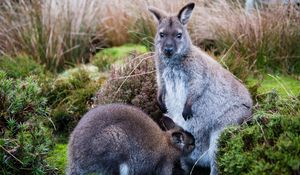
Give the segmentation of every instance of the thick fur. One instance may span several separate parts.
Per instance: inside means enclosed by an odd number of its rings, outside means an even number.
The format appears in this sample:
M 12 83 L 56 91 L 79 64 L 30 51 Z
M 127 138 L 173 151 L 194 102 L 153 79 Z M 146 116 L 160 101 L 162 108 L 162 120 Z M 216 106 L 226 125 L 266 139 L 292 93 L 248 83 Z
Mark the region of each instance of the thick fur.
M 215 153 L 217 149 L 217 140 L 219 135 L 226 126 L 239 124 L 251 116 L 252 110 L 252 100 L 248 91 L 242 83 L 238 80 L 228 71 L 222 67 L 219 63 L 202 51 L 193 45 L 187 32 L 186 23 L 182 23 L 181 18 L 181 12 L 188 11 L 189 13 L 185 13 L 185 21 L 193 8 L 193 3 L 187 5 L 181 10 L 177 16 L 168 16 L 162 11 L 160 15 L 160 10 L 154 8 L 150 8 L 151 13 L 155 12 L 156 16 L 160 16 L 155 43 L 156 54 L 155 58 L 157 71 L 158 95 L 158 101 L 162 109 L 168 113 L 175 123 L 194 135 L 196 142 L 196 147 L 190 156 L 186 161 L 192 164 L 196 162 L 201 166 L 211 167 L 211 174 L 217 174 L 217 167 L 215 161 Z M 166 40 L 172 40 L 175 50 L 171 56 L 163 52 Z M 177 33 L 182 33 L 182 38 L 177 38 L 173 37 Z M 160 32 L 164 33 L 162 38 Z
M 172 174 L 174 162 L 180 159 L 180 157 L 191 153 L 194 148 L 194 139 L 192 135 L 177 127 L 164 133 L 153 120 L 139 109 L 131 106 L 120 104 L 112 104 L 97 107 L 89 111 L 80 121 L 72 133 L 70 137 L 68 148 L 68 175 L 74 175 L 91 173 L 93 172 L 105 174 L 137 175 L 144 174 L 155 174 L 168 175 Z

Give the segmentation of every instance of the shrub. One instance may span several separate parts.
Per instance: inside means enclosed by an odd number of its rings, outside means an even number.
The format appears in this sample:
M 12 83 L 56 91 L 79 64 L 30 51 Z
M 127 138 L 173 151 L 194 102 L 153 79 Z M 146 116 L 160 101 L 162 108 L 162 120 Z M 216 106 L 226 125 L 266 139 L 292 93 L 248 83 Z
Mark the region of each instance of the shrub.
M 219 150 L 217 158 L 220 174 L 298 174 L 300 167 L 300 147 L 299 143 L 300 139 L 300 96 L 296 97 L 290 97 L 286 99 L 281 99 L 275 91 L 258 97 L 259 101 L 259 106 L 255 109 L 253 121 L 243 125 L 240 127 L 232 127 L 225 130 L 222 134 L 219 140 Z
M 0 71 L 0 129 L 1 127 L 0 136 L 0 170 L 1 174 L 45 174 L 54 170 L 46 164 L 45 159 L 52 144 L 51 130 L 44 126 L 49 122 L 48 113 L 49 115 L 49 110 L 46 105 L 46 99 L 41 94 L 41 89 L 32 77 L 28 77 L 24 80 L 19 79 L 15 80 L 9 79 L 3 71 Z
M 136 106 L 140 108 L 151 116 L 155 120 L 159 119 L 162 115 L 158 107 L 156 99 L 156 88 L 155 70 L 153 60 L 153 55 L 150 53 L 141 55 L 131 59 L 128 59 L 124 66 L 117 68 L 113 68 L 111 74 L 109 78 L 103 86 L 98 92 L 95 99 L 95 105 L 111 103 L 123 103 L 130 104 Z
M 105 78 L 101 77 L 96 80 L 94 80 L 90 77 L 88 72 L 83 69 L 78 69 L 78 71 L 73 72 L 67 77 L 58 78 L 53 82 L 51 87 L 46 90 L 49 103 L 52 109 L 51 113 L 51 117 L 53 121 L 56 128 L 56 133 L 61 134 L 67 134 L 72 131 L 84 113 L 86 113 L 90 107 L 93 97 Z

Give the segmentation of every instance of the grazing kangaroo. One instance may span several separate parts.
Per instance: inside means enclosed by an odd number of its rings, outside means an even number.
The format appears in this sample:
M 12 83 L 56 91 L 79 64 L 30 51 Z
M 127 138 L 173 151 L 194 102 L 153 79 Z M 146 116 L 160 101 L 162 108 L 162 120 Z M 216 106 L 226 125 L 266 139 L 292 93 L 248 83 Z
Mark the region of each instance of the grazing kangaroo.
M 162 111 L 170 116 L 175 123 L 191 133 L 195 137 L 196 143 L 196 148 L 185 162 L 196 163 L 201 166 L 211 167 L 211 174 L 217 174 L 217 167 L 215 161 L 215 154 L 217 147 L 217 139 L 224 128 L 229 125 L 239 124 L 251 116 L 252 110 L 252 100 L 248 91 L 232 74 L 221 66 L 218 62 L 196 47 L 192 43 L 187 30 L 187 24 L 194 8 L 194 3 L 189 3 L 181 9 L 177 15 L 169 15 L 162 11 L 150 6 L 149 11 L 153 13 L 158 22 L 157 33 L 155 37 L 155 59 L 157 72 L 158 94 L 158 102 Z
M 93 173 L 111 174 L 132 175 L 151 174 L 170 175 L 172 174 L 174 162 L 179 160 L 183 156 L 187 156 L 195 148 L 193 136 L 189 133 L 182 130 L 182 128 L 172 125 L 173 120 L 167 120 L 166 125 L 173 128 L 165 132 L 161 130 L 158 126 L 150 117 L 140 110 L 134 107 L 122 104 L 110 104 L 96 107 L 85 114 L 71 134 L 68 146 L 68 159 L 69 163 L 68 170 L 69 175 Z

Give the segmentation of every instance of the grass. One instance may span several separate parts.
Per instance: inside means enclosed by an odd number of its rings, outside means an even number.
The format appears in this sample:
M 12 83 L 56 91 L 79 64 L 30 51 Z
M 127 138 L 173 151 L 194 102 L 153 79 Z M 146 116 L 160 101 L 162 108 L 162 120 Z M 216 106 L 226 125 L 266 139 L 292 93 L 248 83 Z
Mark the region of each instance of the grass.
M 122 65 L 120 64 L 124 63 L 124 59 L 127 58 L 132 55 L 141 54 L 146 53 L 148 50 L 145 46 L 141 45 L 131 44 L 127 44 L 121 46 L 103 49 L 103 50 L 99 52 L 93 57 L 92 64 L 96 65 L 99 69 L 101 71 L 106 71 L 110 69 L 111 65 L 115 63 L 115 64 Z
M 259 94 L 263 94 L 269 92 L 274 91 L 278 92 L 279 95 L 283 97 L 291 96 L 295 96 L 299 94 L 300 94 L 300 81 L 290 76 L 284 75 L 276 75 L 266 74 L 265 73 L 264 78 L 261 83 L 259 89 L 258 87 L 258 92 Z M 259 82 L 259 80 L 255 79 L 252 77 L 247 80 L 248 81 L 248 85 L 251 86 Z
M 118 46 L 129 42 L 142 43 L 150 49 L 153 45 L 153 39 L 156 24 L 147 9 L 151 5 L 175 14 L 188 0 L 166 1 L 151 0 L 144 2 L 136 0 L 131 1 L 105 0 L 100 3 L 96 0 L 79 1 L 81 0 L 54 0 L 42 3 L 38 0 L 34 0 L 30 3 L 26 1 L 14 2 L 6 0 L 0 11 L 0 41 L 0 54 L 14 55 L 25 52 L 39 63 L 44 65 L 50 70 L 55 72 L 78 63 L 87 62 L 100 49 L 105 46 Z M 242 5 L 237 2 L 225 0 L 207 1 L 196 0 L 196 7 L 189 25 L 189 29 L 193 42 L 199 46 L 208 41 L 212 44 L 212 51 L 219 54 L 230 52 L 234 61 L 241 62 L 249 69 L 279 69 L 284 72 L 295 72 L 299 74 L 300 67 L 299 58 L 299 43 L 300 38 L 299 31 L 299 11 L 285 7 L 264 11 L 258 11 L 254 13 L 246 13 Z
M 24 55 L 17 55 L 19 56 L 11 57 L 6 56 L 0 57 L 0 70 L 4 71 L 7 75 L 8 77 L 13 78 L 23 78 L 27 77 L 31 75 L 38 75 L 40 76 L 46 72 L 46 71 L 43 66 L 42 66 L 34 61 L 31 57 Z
M 65 174 L 65 172 L 67 164 L 67 144 L 56 144 L 50 155 L 48 156 L 46 160 L 49 165 L 58 169 L 58 173 L 61 174 Z
M 72 1 L 66 0 L 62 1 L 56 0 L 42 2 L 38 0 L 16 2 L 8 0 L 3 1 L 0 11 L 0 54 L 15 55 L 20 53 L 24 53 L 32 57 L 36 62 L 44 65 L 50 70 L 54 72 L 60 71 L 67 66 L 73 65 L 79 62 L 87 61 L 91 52 L 100 48 L 103 46 L 103 32 L 100 27 L 101 18 L 99 14 L 101 6 L 95 6 L 96 0 L 78 1 Z

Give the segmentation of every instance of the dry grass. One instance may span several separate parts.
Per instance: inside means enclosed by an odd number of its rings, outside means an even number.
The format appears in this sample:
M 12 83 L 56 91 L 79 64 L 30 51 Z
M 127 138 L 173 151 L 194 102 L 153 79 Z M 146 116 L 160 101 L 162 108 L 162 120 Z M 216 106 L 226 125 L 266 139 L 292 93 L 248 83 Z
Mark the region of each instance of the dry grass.
M 51 70 L 55 71 L 60 69 L 67 64 L 83 61 L 88 57 L 87 55 L 92 47 L 90 46 L 94 43 L 96 47 L 102 46 L 104 35 L 100 27 L 101 21 L 98 17 L 99 15 L 97 12 L 101 11 L 100 6 L 95 4 L 99 1 L 94 0 L 78 1 L 74 2 L 70 0 L 63 1 L 53 0 L 42 2 L 38 0 L 33 0 L 32 3 L 26 0 L 16 3 L 6 0 L 4 4 L 2 5 L 0 13 L 0 51 L 5 54 L 15 54 L 24 53 L 33 56 L 39 63 L 44 64 Z
M 18 4 L 5 0 L 5 3 L 0 12 L 0 54 L 12 54 L 25 53 L 31 55 L 39 62 L 45 65 L 52 70 L 58 70 L 66 65 L 88 60 L 93 53 L 103 46 L 116 46 L 130 42 L 141 43 L 149 47 L 153 46 L 153 37 L 155 33 L 155 23 L 152 16 L 147 10 L 148 6 L 154 6 L 174 14 L 189 0 L 169 0 L 165 1 L 153 0 L 142 1 L 136 0 L 105 0 L 101 1 L 93 0 L 33 0 L 31 4 L 24 0 Z M 300 27 L 299 11 L 283 7 L 262 12 L 258 11 L 251 14 L 245 12 L 243 5 L 236 1 L 222 0 L 195 0 L 197 5 L 189 26 L 191 37 L 196 45 L 201 46 L 208 41 L 216 50 L 223 62 L 228 62 L 230 68 L 232 62 L 237 66 L 242 64 L 227 60 L 235 58 L 245 66 L 255 68 L 272 67 L 272 64 L 278 64 L 287 71 L 293 71 L 299 59 L 299 35 Z
M 299 50 L 300 32 L 300 12 L 291 7 L 281 6 L 263 11 L 256 11 L 252 13 L 246 13 L 241 4 L 235 3 L 235 5 L 229 2 L 222 0 L 218 0 L 199 8 L 195 18 L 197 25 L 195 26 L 194 33 L 199 36 L 197 42 L 201 42 L 201 40 L 210 39 L 214 41 L 219 52 L 231 52 L 227 55 L 236 58 L 242 57 L 243 65 L 247 64 L 251 68 L 265 69 L 279 67 L 283 70 L 294 72 L 295 67 L 292 65 L 299 64 L 300 54 Z M 228 57 L 223 58 L 228 60 Z

